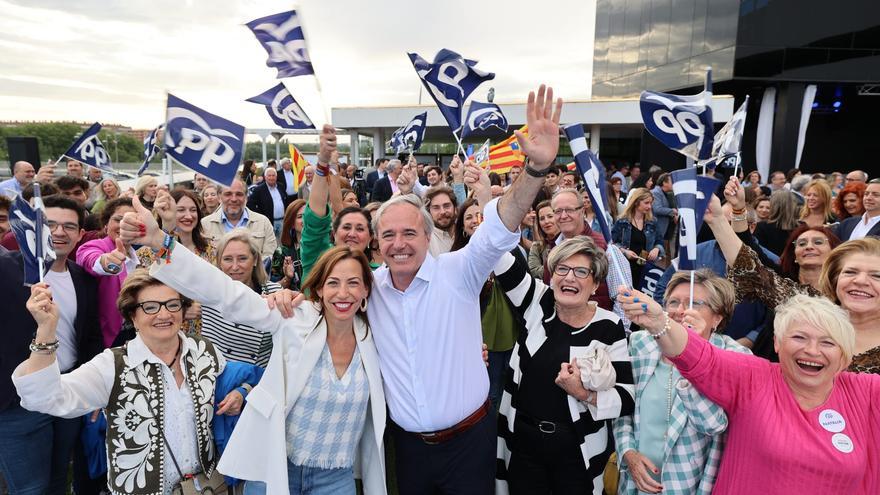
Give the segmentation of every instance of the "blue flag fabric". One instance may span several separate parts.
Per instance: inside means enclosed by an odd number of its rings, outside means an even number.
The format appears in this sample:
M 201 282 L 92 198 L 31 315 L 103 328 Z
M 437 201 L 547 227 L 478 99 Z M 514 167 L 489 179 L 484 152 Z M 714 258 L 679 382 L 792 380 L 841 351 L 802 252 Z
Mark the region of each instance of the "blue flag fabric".
M 205 111 L 169 93 L 166 114 L 165 151 L 168 156 L 190 169 L 203 174 L 218 183 L 229 186 L 234 180 L 242 155 L 245 127 Z
M 80 136 L 63 155 L 69 158 L 74 159 L 90 166 L 98 168 L 105 171 L 112 172 L 112 168 L 109 156 L 97 135 L 103 126 L 96 122 L 80 135 Z
M 151 160 L 155 157 L 156 153 L 160 150 L 157 140 L 158 133 L 164 126 L 163 124 L 159 124 L 149 135 L 145 137 L 143 142 L 144 146 L 144 161 L 142 165 L 137 171 L 137 175 L 140 176 L 145 172 L 149 165 Z
M 50 236 L 50 231 L 46 223 L 45 212 L 39 190 L 39 184 L 34 183 L 33 207 L 19 195 L 15 198 L 10 215 L 10 225 L 20 248 L 24 264 L 24 284 L 28 286 L 38 283 L 45 272 L 50 268 L 56 257 Z M 40 273 L 38 260 L 43 259 L 43 273 Z
M 485 72 L 475 67 L 476 61 L 465 59 L 457 53 L 447 49 L 441 49 L 431 64 L 415 53 L 407 53 L 413 65 L 424 86 L 435 101 L 451 130 L 455 133 L 460 129 L 464 103 L 468 96 L 482 83 L 495 77 L 494 73 Z
M 297 103 L 283 83 L 279 84 L 261 94 L 247 99 L 246 101 L 259 104 L 264 105 L 271 118 L 278 126 L 288 129 L 314 129 L 315 127 L 313 123 L 305 113 L 301 106 Z
M 427 119 L 427 112 L 423 112 L 412 119 L 407 125 L 396 130 L 392 135 L 390 141 L 390 146 L 396 153 L 400 153 L 408 149 L 415 151 L 419 149 L 424 138 L 427 127 L 426 123 Z
M 266 65 L 278 70 L 277 79 L 315 74 L 309 57 L 300 21 L 295 11 L 288 11 L 256 19 L 246 24 L 269 55 Z
M 697 258 L 697 236 L 702 225 L 704 214 L 712 196 L 720 183 L 717 179 L 697 175 L 696 167 L 690 167 L 685 169 L 674 171 L 670 174 L 673 182 L 673 189 L 680 218 L 679 228 L 680 248 L 678 270 L 691 270 L 695 269 Z
M 640 98 L 640 110 L 645 127 L 649 133 L 659 140 L 666 146 L 697 161 L 707 160 L 711 157 L 714 135 L 711 101 L 711 70 L 707 74 L 706 89 L 699 94 L 685 96 L 649 91 L 642 92 Z
M 569 141 L 578 171 L 582 175 L 596 218 L 606 242 L 611 245 L 612 239 L 611 232 L 605 216 L 606 208 L 608 202 L 605 181 L 606 169 L 596 156 L 588 148 L 582 125 L 578 123 L 565 126 L 564 131 Z
M 461 138 L 464 139 L 469 133 L 480 131 L 485 131 L 490 127 L 494 127 L 506 133 L 509 127 L 507 119 L 503 114 L 500 108 L 493 103 L 487 103 L 472 101 L 469 107 L 468 114 L 463 127 Z

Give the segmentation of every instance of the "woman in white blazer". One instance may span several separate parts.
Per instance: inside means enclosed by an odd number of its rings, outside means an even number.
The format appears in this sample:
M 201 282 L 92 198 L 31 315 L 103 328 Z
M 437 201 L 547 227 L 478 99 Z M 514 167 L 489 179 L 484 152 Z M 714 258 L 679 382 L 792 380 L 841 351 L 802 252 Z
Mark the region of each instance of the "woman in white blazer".
M 134 240 L 159 251 L 162 261 L 152 264 L 151 275 L 188 297 L 220 310 L 231 320 L 273 333 L 273 352 L 262 380 L 247 396 L 247 404 L 227 445 L 218 467 L 223 474 L 241 479 L 264 482 L 268 495 L 308 493 L 354 494 L 354 470 L 359 468 L 366 495 L 386 494 L 383 440 L 386 409 L 377 354 L 366 318 L 366 300 L 373 282 L 369 264 L 361 252 L 342 247 L 331 249 L 320 258 L 302 287 L 310 291 L 310 302 L 299 305 L 293 318 L 284 319 L 277 310 L 269 310 L 265 301 L 251 289 L 232 280 L 216 268 L 178 244 L 159 228 L 149 211 L 135 201 L 136 213 L 127 214 L 121 227 L 123 239 Z

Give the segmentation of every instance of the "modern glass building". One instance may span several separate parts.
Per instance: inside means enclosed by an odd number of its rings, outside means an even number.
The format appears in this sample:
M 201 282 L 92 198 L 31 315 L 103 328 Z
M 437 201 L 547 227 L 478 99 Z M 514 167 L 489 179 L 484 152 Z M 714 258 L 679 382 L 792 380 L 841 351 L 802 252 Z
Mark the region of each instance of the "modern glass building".
M 594 98 L 636 97 L 644 89 L 687 94 L 701 91 L 706 66 L 713 67 L 714 93 L 734 95 L 737 108 L 747 95 L 751 95 L 743 152 L 743 164 L 747 170 L 755 168 L 756 137 L 761 103 L 767 94 L 776 92 L 771 122 L 770 170 L 785 170 L 795 166 L 804 98 L 815 91 L 799 167 L 805 171 L 849 170 L 860 167 L 877 176 L 876 128 L 880 109 L 880 0 L 597 0 L 592 93 Z M 639 156 L 633 160 L 675 168 L 683 163 L 682 157 L 668 151 L 643 131 Z

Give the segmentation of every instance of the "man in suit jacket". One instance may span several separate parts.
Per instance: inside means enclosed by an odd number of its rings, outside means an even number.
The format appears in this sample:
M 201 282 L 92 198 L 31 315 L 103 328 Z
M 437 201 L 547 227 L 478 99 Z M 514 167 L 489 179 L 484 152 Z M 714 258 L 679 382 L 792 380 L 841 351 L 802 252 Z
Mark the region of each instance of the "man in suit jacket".
M 389 161 L 387 158 L 381 157 L 376 159 L 376 169 L 368 173 L 366 179 L 366 188 L 371 194 L 377 181 L 386 176 L 386 168 Z M 371 196 L 370 201 L 375 201 Z
M 833 230 L 838 237 L 843 241 L 859 239 L 869 236 L 880 237 L 880 182 L 873 181 L 868 184 L 863 196 L 863 203 L 865 210 L 864 214 L 860 216 L 847 218 L 835 226 Z
M 392 197 L 394 193 L 398 191 L 397 184 L 397 180 L 402 170 L 402 164 L 400 160 L 395 159 L 388 161 L 386 168 L 386 176 L 378 180 L 375 184 L 372 190 L 371 201 L 375 201 L 382 202 L 386 201 Z
M 658 183 L 651 191 L 654 199 L 652 208 L 657 224 L 657 231 L 662 238 L 665 238 L 669 225 L 674 222 L 678 214 L 677 209 L 671 208 L 666 193 L 672 190 L 672 180 L 669 174 L 664 173 L 659 176 Z
M 0 306 L 4 320 L 3 329 L 3 343 L 0 347 L 0 460 L 0 466 L 12 492 L 64 494 L 67 488 L 67 475 L 71 451 L 76 447 L 75 459 L 83 460 L 82 449 L 77 441 L 82 418 L 64 419 L 23 409 L 11 379 L 14 369 L 29 357 L 31 344 L 37 325 L 25 305 L 32 291 L 23 284 L 23 260 L 21 252 L 0 249 L 0 276 L 4 282 L 0 286 Z M 57 259 L 44 277 L 59 308 L 58 341 L 60 345 L 54 353 L 61 373 L 69 372 L 91 359 L 103 349 L 97 310 L 97 281 L 67 257 L 83 234 L 84 209 L 70 198 L 54 195 L 43 198 Z M 84 471 L 76 468 L 81 462 L 75 462 L 75 474 Z
M 289 202 L 286 192 L 279 184 L 277 171 L 271 168 L 267 168 L 264 173 L 264 182 L 255 188 L 248 201 L 247 206 L 252 210 L 263 215 L 272 221 L 274 230 L 276 237 L 280 236 L 283 219 L 286 206 Z
M 292 163 L 290 158 L 283 158 L 280 162 L 281 167 L 278 171 L 278 187 L 285 192 L 287 198 L 285 207 L 297 197 L 297 191 L 295 187 L 295 180 L 294 173 L 292 169 Z

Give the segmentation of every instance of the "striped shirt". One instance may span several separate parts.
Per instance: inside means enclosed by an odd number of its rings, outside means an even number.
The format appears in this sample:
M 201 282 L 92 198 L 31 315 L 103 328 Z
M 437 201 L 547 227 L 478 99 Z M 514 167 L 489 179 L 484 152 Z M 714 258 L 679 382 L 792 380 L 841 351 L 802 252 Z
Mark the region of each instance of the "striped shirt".
M 358 349 L 355 347 L 351 362 L 342 378 L 337 377 L 329 347 L 325 344 L 322 354 L 310 374 L 302 393 L 287 416 L 287 457 L 293 464 L 324 469 L 353 467 L 355 452 L 364 428 L 369 400 L 369 386 Z
M 264 329 L 256 329 L 250 326 L 230 321 L 224 317 L 220 310 L 207 306 L 202 306 L 202 328 L 201 335 L 212 342 L 217 350 L 228 360 L 254 364 L 265 368 L 268 363 L 272 349 L 272 335 Z M 274 282 L 268 282 L 262 286 L 261 294 L 272 294 L 282 289 L 280 285 Z

